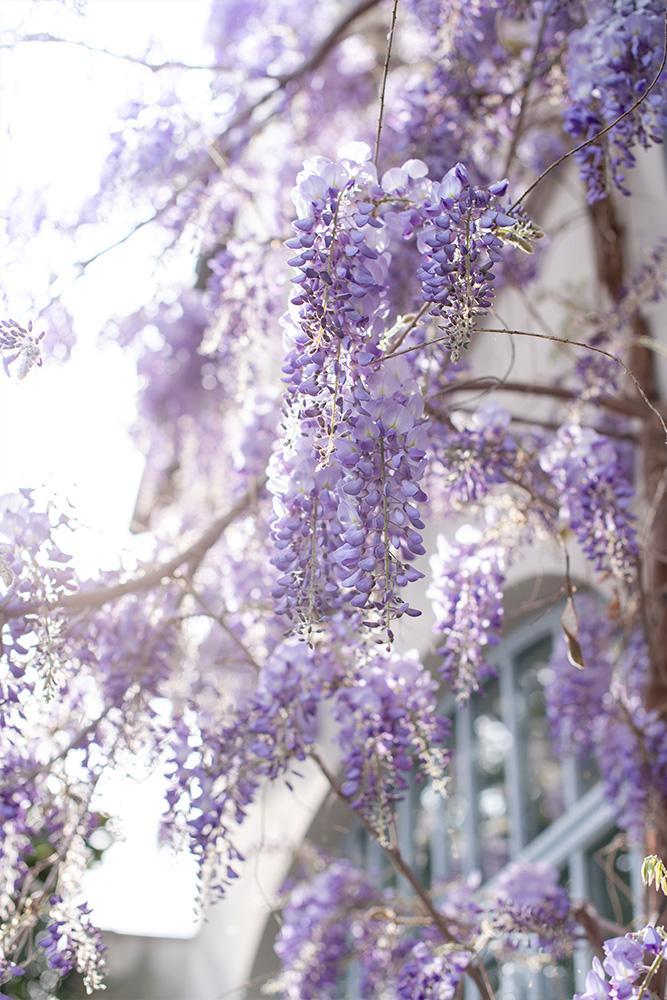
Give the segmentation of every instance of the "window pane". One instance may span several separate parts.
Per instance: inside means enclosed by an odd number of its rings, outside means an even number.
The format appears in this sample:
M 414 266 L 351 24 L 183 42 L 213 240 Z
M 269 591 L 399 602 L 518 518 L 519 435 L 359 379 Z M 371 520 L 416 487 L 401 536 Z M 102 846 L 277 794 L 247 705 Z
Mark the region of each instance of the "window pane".
M 604 917 L 624 927 L 629 926 L 633 918 L 633 901 L 630 875 L 631 871 L 631 857 L 628 851 L 625 835 L 616 829 L 602 841 L 592 847 L 586 854 L 589 885 L 589 898 L 600 914 Z
M 547 636 L 527 648 L 516 657 L 516 689 L 519 749 L 523 772 L 521 784 L 521 800 L 526 843 L 535 837 L 563 812 L 564 805 L 561 767 L 554 750 L 550 735 L 544 695 L 544 686 L 547 680 L 548 663 L 552 646 L 552 638 Z
M 476 803 L 481 853 L 481 864 L 484 878 L 492 877 L 509 859 L 509 822 L 506 783 L 506 762 L 512 743 L 512 735 L 502 719 L 498 681 L 488 684 L 483 694 L 475 700 L 473 730 L 474 749 L 473 753 L 476 776 Z

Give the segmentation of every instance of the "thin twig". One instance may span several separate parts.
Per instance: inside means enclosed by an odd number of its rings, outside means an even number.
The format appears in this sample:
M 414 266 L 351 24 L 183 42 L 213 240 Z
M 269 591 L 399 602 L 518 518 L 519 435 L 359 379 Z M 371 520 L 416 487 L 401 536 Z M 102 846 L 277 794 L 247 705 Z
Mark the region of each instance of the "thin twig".
M 507 176 L 521 136 L 521 132 L 527 108 L 529 92 L 533 81 L 537 75 L 536 71 L 549 14 L 549 6 L 545 5 L 540 22 L 533 54 L 524 83 L 521 89 L 519 110 L 512 137 L 501 176 Z
M 389 356 L 402 344 L 410 332 L 415 328 L 430 306 L 432 302 L 428 301 L 422 305 L 409 324 L 403 330 L 398 333 L 393 341 L 388 346 L 388 354 L 379 359 L 380 361 Z
M 380 93 L 380 100 L 374 151 L 374 164 L 378 167 L 380 144 L 384 113 L 386 87 L 390 62 L 397 16 L 399 0 L 394 0 L 393 4 L 391 22 L 388 38 L 383 71 Z
M 143 67 L 153 72 L 157 72 L 167 69 L 173 69 L 215 72 L 229 72 L 233 67 L 214 64 L 191 64 L 176 60 L 168 60 L 158 63 L 149 62 L 143 57 L 125 53 L 121 53 L 99 46 L 92 45 L 82 40 L 67 38 L 46 33 L 31 33 L 17 38 L 13 41 L 0 44 L 0 49 L 14 49 L 16 45 L 28 43 L 55 43 L 76 46 L 94 54 L 100 54 Z
M 637 109 L 655 88 L 667 63 L 667 15 L 665 15 L 663 53 L 660 65 L 655 75 L 649 85 L 631 106 L 593 136 L 577 145 L 564 153 L 538 176 L 511 206 L 509 213 L 516 209 L 535 188 L 555 169 L 571 156 L 597 141 Z
M 656 416 L 661 426 L 667 443 L 667 424 L 659 410 L 648 397 L 637 377 L 634 373 L 622 360 L 612 353 L 590 344 L 568 338 L 560 338 L 555 336 L 527 331 L 508 330 L 493 328 L 480 328 L 476 333 L 484 333 L 507 334 L 530 337 L 585 349 L 603 356 L 617 364 L 632 381 L 640 396 L 646 405 Z

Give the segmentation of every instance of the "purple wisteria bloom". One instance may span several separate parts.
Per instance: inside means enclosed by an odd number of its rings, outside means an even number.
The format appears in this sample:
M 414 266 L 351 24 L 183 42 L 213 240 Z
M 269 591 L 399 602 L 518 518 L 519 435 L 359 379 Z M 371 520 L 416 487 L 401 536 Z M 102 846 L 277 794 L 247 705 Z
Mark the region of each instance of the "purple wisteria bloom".
M 663 36 L 664 4 L 659 0 L 596 0 L 585 4 L 583 26 L 569 35 L 566 65 L 570 101 L 564 113 L 565 129 L 577 140 L 587 140 L 632 107 L 654 78 L 660 64 L 660 47 L 655 41 Z M 667 122 L 664 101 L 666 76 L 663 72 L 660 82 L 646 100 L 602 138 L 576 154 L 582 178 L 586 184 L 589 203 L 608 196 L 610 180 L 623 194 L 629 194 L 625 178 L 626 171 L 635 164 L 634 145 L 646 146 L 662 140 Z
M 547 864 L 514 863 L 505 869 L 494 883 L 494 895 L 489 907 L 489 918 L 493 921 L 496 931 L 503 939 L 503 945 L 510 948 L 531 947 L 536 943 L 542 953 L 557 959 L 563 957 L 570 949 L 575 929 L 568 892 L 558 883 L 558 871 Z
M 508 188 L 506 180 L 484 189 L 473 185 L 463 164 L 459 163 L 447 173 L 437 190 L 437 201 L 433 211 L 433 229 L 421 238 L 425 249 L 422 266 L 418 272 L 422 285 L 422 294 L 425 301 L 433 304 L 430 314 L 445 337 L 452 361 L 456 362 L 468 344 L 478 316 L 489 309 L 494 299 L 493 267 L 501 258 L 503 243 L 498 234 L 515 226 L 517 220 L 504 213 L 498 201 Z
M 622 582 L 631 583 L 636 577 L 637 538 L 630 504 L 634 494 L 611 440 L 591 429 L 575 424 L 562 426 L 540 456 L 541 467 L 551 478 L 557 492 L 561 515 L 575 534 L 586 556 L 597 571 L 610 573 Z
M 410 656 L 375 657 L 362 667 L 351 685 L 344 685 L 336 696 L 334 713 L 341 727 L 339 741 L 343 751 L 342 766 L 343 790 L 353 808 L 361 813 L 375 830 L 381 843 L 389 844 L 394 804 L 403 797 L 407 789 L 410 774 L 415 768 L 442 793 L 445 789 L 448 752 L 443 746 L 449 731 L 448 721 L 438 713 L 437 683 L 414 654 Z
M 2 359 L 3 366 L 7 374 L 10 374 L 10 365 L 17 363 L 17 377 L 22 380 L 34 366 L 41 366 L 43 362 L 40 347 L 40 341 L 45 337 L 45 331 L 38 335 L 34 334 L 32 321 L 29 321 L 27 328 L 22 327 L 18 322 L 12 319 L 0 320 L 0 354 L 5 355 Z
M 584 992 L 575 994 L 573 1000 L 636 1000 L 641 997 L 652 1000 L 658 996 L 657 989 L 658 981 L 655 977 L 655 973 L 667 958 L 667 939 L 664 929 L 649 925 L 639 932 L 608 939 L 604 943 L 604 960 L 594 957 L 591 970 L 587 973 Z
M 433 604 L 436 634 L 444 637 L 436 652 L 443 658 L 441 669 L 459 699 L 466 700 L 492 672 L 487 657 L 487 647 L 498 642 L 503 618 L 503 588 L 505 577 L 505 553 L 501 546 L 484 540 L 481 534 L 461 529 L 453 543 L 442 536 L 438 537 L 438 552 L 431 558 L 432 580 L 427 593 Z

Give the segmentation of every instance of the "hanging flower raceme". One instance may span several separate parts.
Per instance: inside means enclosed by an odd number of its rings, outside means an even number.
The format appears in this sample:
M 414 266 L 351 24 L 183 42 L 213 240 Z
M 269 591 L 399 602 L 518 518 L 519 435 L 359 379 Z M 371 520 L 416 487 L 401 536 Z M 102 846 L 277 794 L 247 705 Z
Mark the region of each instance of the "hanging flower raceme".
M 283 437 L 269 464 L 268 487 L 274 498 L 274 516 L 272 526 L 274 553 L 271 561 L 278 572 L 272 591 L 276 612 L 287 617 L 295 629 L 309 635 L 314 627 L 327 620 L 341 603 L 342 595 L 338 581 L 338 565 L 333 556 L 343 543 L 343 530 L 338 520 L 338 487 L 342 472 L 336 459 L 323 468 L 318 468 L 317 428 L 310 418 L 301 428 L 283 429 Z
M 0 573 L 4 594 L 0 600 L 0 619 L 3 606 L 10 612 L 1 628 L 1 647 L 5 656 L 6 670 L 0 673 L 0 690 L 3 695 L 1 713 L 16 700 L 18 687 L 40 680 L 47 694 L 53 694 L 61 681 L 65 622 L 57 606 L 60 599 L 74 589 L 75 579 L 71 556 L 60 547 L 71 526 L 71 517 L 51 503 L 41 507 L 32 490 L 2 497 L 0 513 Z M 24 605 L 27 609 L 25 613 L 17 613 Z M 28 671 L 29 667 L 35 668 L 38 674 Z
M 583 27 L 569 34 L 566 67 L 570 98 L 564 113 L 565 129 L 577 140 L 589 139 L 633 106 L 652 81 L 659 68 L 662 46 L 656 42 L 664 36 L 664 4 L 659 0 L 595 0 L 586 3 Z M 667 74 L 663 72 L 660 81 L 647 98 L 603 137 L 576 154 L 590 203 L 608 196 L 610 180 L 624 195 L 630 193 L 626 185 L 625 172 L 635 164 L 633 149 L 637 144 L 643 147 L 662 141 L 667 123 L 665 108 L 665 85 Z
M 279 316 L 276 293 L 278 256 L 270 246 L 249 241 L 231 240 L 206 263 L 210 271 L 204 296 L 204 305 L 209 319 L 198 353 L 215 362 L 215 372 L 218 380 L 224 383 L 226 393 L 232 396 L 252 384 L 257 375 L 258 364 L 263 354 L 263 347 Z M 205 371 L 204 384 L 207 389 L 212 385 L 210 371 Z
M 424 552 L 420 534 L 423 527 L 416 504 L 427 499 L 419 485 L 426 464 L 423 405 L 406 361 L 380 370 L 380 337 L 387 312 L 388 239 L 412 234 L 424 221 L 419 209 L 431 187 L 424 165 L 415 160 L 387 172 L 379 185 L 366 148 L 354 143 L 357 160 L 343 158 L 337 164 L 319 157 L 306 163 L 293 195 L 300 217 L 295 224 L 298 235 L 288 242 L 301 252 L 289 262 L 299 270 L 291 315 L 285 320 L 287 353 L 283 369 L 287 392 L 282 438 L 271 462 L 269 487 L 275 496 L 274 538 L 277 551 L 273 561 L 279 572 L 274 591 L 281 612 L 289 616 L 297 628 L 308 630 L 345 604 L 353 615 L 363 607 L 369 627 L 382 627 L 391 642 L 391 621 L 405 613 L 416 614 L 399 592 L 421 575 L 409 563 Z
M 319 156 L 308 160 L 298 176 L 293 198 L 299 216 L 293 224 L 295 234 L 286 245 L 297 253 L 287 262 L 298 271 L 292 282 L 297 286 L 291 301 L 292 328 L 288 328 L 287 355 L 283 370 L 290 397 L 297 397 L 308 412 L 318 411 L 323 417 L 325 438 L 339 411 L 339 395 L 347 375 L 346 356 L 362 349 L 374 333 L 380 333 L 385 312 L 386 277 L 389 264 L 384 223 L 378 218 L 377 207 L 384 194 L 378 183 L 374 165 L 369 162 L 370 150 L 363 143 L 354 143 L 341 152 L 350 154 L 335 162 Z
M 547 864 L 533 864 L 516 862 L 505 869 L 494 884 L 493 894 L 488 906 L 488 916 L 497 940 L 497 948 L 514 950 L 524 947 L 532 950 L 537 942 L 543 960 L 560 959 L 570 951 L 575 928 L 568 892 L 558 883 L 558 871 Z
M 44 331 L 38 335 L 34 334 L 32 321 L 29 321 L 27 328 L 22 327 L 18 322 L 12 319 L 0 320 L 0 355 L 4 355 L 2 363 L 6 373 L 10 375 L 10 365 L 17 363 L 17 377 L 22 380 L 34 366 L 41 366 L 43 362 L 40 347 L 40 342 L 45 335 Z
M 406 585 L 424 576 L 411 564 L 416 557 L 425 554 L 421 533 L 424 526 L 418 505 L 427 499 L 420 485 L 426 466 L 426 436 L 421 395 L 410 387 L 410 374 L 408 365 L 389 360 L 379 369 L 371 366 L 361 369 L 352 390 L 347 433 L 337 444 L 335 457 L 342 471 L 337 513 L 342 532 L 342 544 L 333 555 L 340 568 L 340 582 L 352 607 L 365 609 L 365 625 L 384 629 L 388 642 L 393 640 L 392 621 L 404 614 L 415 616 L 421 612 L 410 607 L 401 592 Z
M 615 685 L 606 697 L 605 711 L 594 721 L 596 754 L 606 796 L 613 806 L 620 826 L 628 831 L 634 841 L 641 845 L 648 826 L 654 823 L 661 829 L 666 821 L 665 806 L 667 799 L 667 730 L 659 711 L 645 708 L 641 697 L 629 694 Z
M 416 997 L 427 997 L 436 1000 L 454 1000 L 459 989 L 463 977 L 472 957 L 469 951 L 459 950 L 454 946 L 433 942 L 419 941 L 412 949 L 398 979 L 396 996 L 402 1000 L 412 1000 Z
M 238 877 L 238 863 L 244 859 L 233 842 L 234 829 L 243 822 L 262 782 L 284 776 L 289 785 L 289 776 L 305 758 L 317 735 L 316 714 L 324 683 L 325 662 L 317 663 L 308 647 L 302 642 L 286 642 L 272 653 L 261 671 L 256 690 L 236 709 L 232 709 L 226 726 L 215 717 L 210 728 L 201 716 L 178 719 L 173 728 L 169 758 L 170 779 L 166 799 L 168 810 L 163 822 L 163 834 L 170 839 L 185 840 L 198 864 L 202 896 L 210 890 L 222 895 L 231 882 Z
M 432 420 L 428 427 L 431 458 L 428 473 L 428 486 L 432 500 L 444 514 L 468 509 L 471 504 L 479 502 L 493 492 L 494 488 L 516 474 L 517 444 L 510 430 L 511 414 L 494 403 L 489 403 L 479 408 L 469 419 L 465 414 L 454 413 L 449 421 Z
M 498 642 L 503 615 L 502 594 L 505 578 L 505 552 L 501 546 L 485 541 L 481 534 L 469 528 L 458 531 L 455 542 L 449 542 L 442 535 L 438 539 L 438 550 L 431 560 L 433 578 L 427 593 L 433 604 L 436 633 L 445 637 L 437 652 L 443 659 L 441 670 L 459 699 L 466 700 L 492 672 L 486 656 L 487 647 Z
M 599 572 L 610 573 L 621 582 L 631 583 L 636 575 L 637 541 L 633 517 L 629 508 L 634 493 L 611 441 L 590 428 L 584 428 L 576 424 L 562 426 L 540 456 L 540 466 L 551 478 L 556 489 L 562 517 L 574 532 L 587 558 Z
M 38 946 L 45 954 L 48 967 L 56 971 L 61 978 L 76 970 L 82 976 L 85 989 L 88 994 L 104 988 L 105 962 L 104 958 L 105 948 L 99 930 L 92 925 L 90 918 L 90 908 L 85 904 L 74 906 L 67 906 L 59 896 L 52 896 L 51 901 L 52 906 L 47 929 L 37 937 Z
M 434 224 L 431 232 L 420 237 L 425 252 L 419 273 L 424 301 L 433 304 L 430 312 L 442 332 L 453 362 L 457 361 L 468 345 L 478 317 L 489 309 L 494 299 L 493 266 L 500 260 L 503 243 L 500 234 L 510 234 L 518 222 L 501 209 L 500 200 L 507 190 L 507 180 L 482 188 L 473 185 L 463 164 L 459 163 L 446 174 L 435 192 L 437 200 L 430 212 Z
M 552 677 L 545 690 L 547 713 L 551 723 L 553 740 L 560 750 L 574 751 L 585 760 L 594 755 L 607 797 L 615 812 L 619 826 L 629 832 L 634 840 L 641 841 L 649 822 L 662 823 L 667 784 L 667 734 L 659 713 L 644 706 L 644 693 L 649 673 L 648 646 L 639 629 L 626 638 L 619 627 L 596 602 L 584 598 L 577 601 L 579 642 L 583 652 L 584 670 L 574 666 L 567 656 L 564 642 L 557 644 L 550 662 Z
M 4 726 L 0 731 L 0 815 L 3 821 L 0 854 L 0 985 L 19 979 L 18 991 L 28 989 L 35 961 L 39 962 L 39 951 L 44 951 L 47 965 L 62 977 L 74 969 L 82 974 L 87 991 L 103 988 L 104 960 L 99 932 L 91 923 L 87 906 L 81 902 L 81 876 L 94 855 L 87 838 L 100 824 L 100 816 L 88 809 L 87 797 L 106 761 L 105 738 L 98 736 L 93 755 L 87 755 L 85 738 L 70 744 L 78 757 L 75 769 L 68 768 L 67 752 L 61 752 L 57 760 L 48 762 L 53 753 L 51 736 L 58 717 L 53 708 L 54 717 L 47 722 L 33 718 L 21 734 Z M 74 696 L 59 717 L 61 732 L 81 708 Z M 58 896 L 51 895 L 57 878 Z
M 349 684 L 344 684 L 336 695 L 334 713 L 341 726 L 338 741 L 342 749 L 342 790 L 355 810 L 359 811 L 376 832 L 381 843 L 389 844 L 394 803 L 402 799 L 407 789 L 410 772 L 417 768 L 423 778 L 431 780 L 437 790 L 444 793 L 448 752 L 443 748 L 449 729 L 447 721 L 437 712 L 437 683 L 414 654 L 406 656 L 374 657 L 360 669 Z
M 274 985 L 289 1000 L 327 1000 L 338 995 L 339 977 L 344 963 L 356 943 L 350 934 L 357 926 L 360 932 L 364 924 L 353 919 L 357 913 L 368 908 L 374 899 L 374 893 L 368 877 L 347 861 L 336 860 L 313 878 L 294 887 L 284 910 L 281 928 L 274 947 L 284 969 Z

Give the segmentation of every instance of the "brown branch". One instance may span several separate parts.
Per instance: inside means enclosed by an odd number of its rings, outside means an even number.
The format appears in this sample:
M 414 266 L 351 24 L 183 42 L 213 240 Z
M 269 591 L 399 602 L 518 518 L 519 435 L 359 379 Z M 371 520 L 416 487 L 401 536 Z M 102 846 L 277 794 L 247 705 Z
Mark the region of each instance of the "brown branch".
M 618 116 L 614 120 L 591 137 L 567 151 L 543 171 L 529 186 L 512 205 L 508 211 L 510 213 L 519 206 L 530 193 L 555 169 L 570 157 L 597 141 L 635 111 L 651 93 L 658 82 L 667 62 L 667 13 L 664 22 L 664 32 L 663 53 L 660 65 L 654 77 L 648 86 L 632 105 Z
M 486 376 L 459 382 L 454 382 L 433 394 L 434 397 L 455 392 L 489 387 L 496 391 L 501 391 L 540 396 L 545 396 L 565 401 L 576 401 L 581 397 L 574 391 L 558 385 L 532 384 L 524 382 L 498 379 L 494 376 Z M 631 398 L 608 397 L 595 400 L 595 403 L 618 414 L 630 417 L 639 417 L 643 415 L 644 409 L 641 403 Z
M 583 902 L 573 906 L 572 913 L 575 919 L 583 929 L 589 942 L 597 954 L 602 957 L 604 953 L 603 948 L 604 941 L 612 937 L 625 936 L 626 928 L 619 925 L 602 917 L 590 903 Z
M 637 391 L 646 405 L 656 416 L 662 429 L 665 441 L 667 443 L 667 424 L 660 411 L 648 397 L 636 375 L 622 360 L 612 353 L 603 349 L 587 343 L 569 338 L 561 338 L 551 335 L 538 333 L 531 331 L 510 330 L 495 328 L 480 328 L 474 333 L 485 333 L 502 334 L 516 336 L 530 337 L 585 349 L 603 356 L 616 363 L 632 381 Z
M 664 593 L 667 583 L 667 567 L 660 555 L 667 547 L 667 501 L 661 484 L 667 473 L 667 457 L 659 431 L 653 422 L 645 422 L 642 428 L 641 445 L 641 473 L 644 495 L 655 507 L 648 532 L 638 591 L 640 606 L 650 652 L 650 680 L 646 693 L 646 705 L 667 715 L 667 600 Z M 608 198 L 589 207 L 598 277 L 616 306 L 626 298 L 626 261 L 624 229 L 612 199 Z M 626 317 L 631 333 L 629 360 L 641 384 L 640 395 L 649 399 L 653 408 L 664 411 L 656 373 L 655 355 L 646 345 L 650 331 L 645 317 L 636 309 Z M 661 844 L 663 850 L 667 834 L 663 830 Z
M 526 337 L 552 342 L 584 349 L 605 357 L 617 364 L 632 381 L 637 391 L 648 408 L 657 417 L 663 432 L 665 442 L 667 442 L 667 424 L 660 411 L 648 397 L 636 375 L 621 359 L 612 353 L 588 343 L 569 338 L 561 338 L 551 334 L 542 334 L 535 332 L 504 328 L 479 328 L 472 331 L 472 335 L 487 333 Z M 448 343 L 451 335 L 447 334 L 443 336 L 382 356 L 379 361 L 383 361 L 442 343 Z
M 387 353 L 382 356 L 379 360 L 381 361 L 395 352 L 405 340 L 409 333 L 413 330 L 430 307 L 432 303 L 429 301 L 423 303 L 419 310 L 415 313 L 411 321 L 402 331 L 398 331 L 394 338 L 387 346 Z
M 215 519 L 197 540 L 168 560 L 143 573 L 112 585 L 82 589 L 72 594 L 64 595 L 48 606 L 49 609 L 88 610 L 98 608 L 129 593 L 139 593 L 156 587 L 164 580 L 174 577 L 182 566 L 196 566 L 229 526 L 246 512 L 266 484 L 266 475 L 257 479 L 231 509 Z M 41 602 L 27 602 L 20 605 L 9 606 L 0 609 L 0 619 L 7 620 L 32 614 L 44 608 Z
M 562 421 L 548 420 L 533 416 L 523 416 L 511 413 L 511 424 L 520 424 L 529 427 L 538 427 L 557 432 L 562 426 Z M 597 433 L 612 439 L 637 443 L 638 439 L 637 435 L 630 433 L 607 428 L 602 428 L 589 424 L 581 423 L 581 427 L 593 430 Z M 426 403 L 426 412 L 438 420 L 449 423 L 449 415 L 447 411 L 443 412 Z M 472 415 L 478 411 L 470 406 L 455 406 L 456 411 Z

